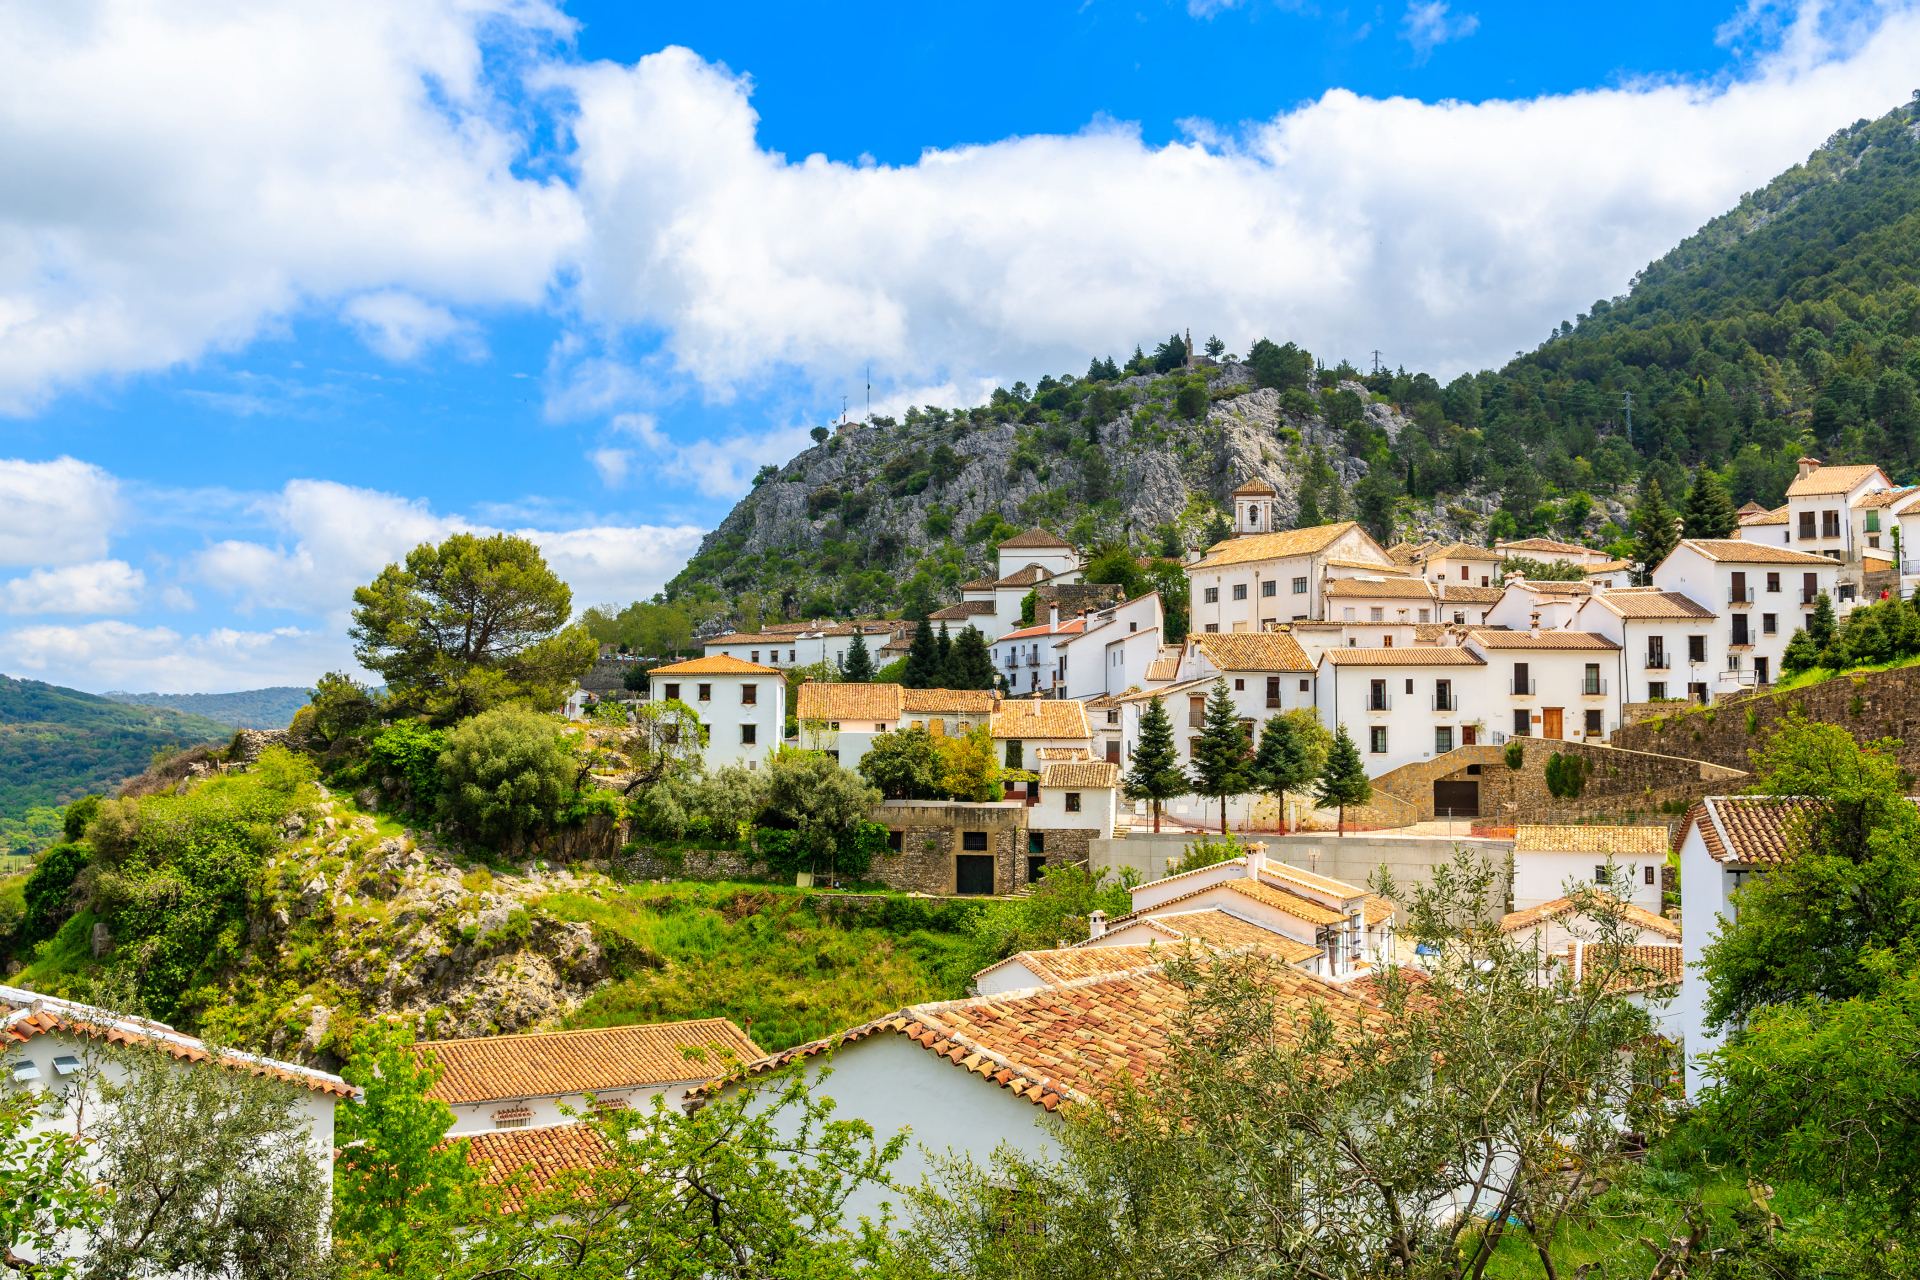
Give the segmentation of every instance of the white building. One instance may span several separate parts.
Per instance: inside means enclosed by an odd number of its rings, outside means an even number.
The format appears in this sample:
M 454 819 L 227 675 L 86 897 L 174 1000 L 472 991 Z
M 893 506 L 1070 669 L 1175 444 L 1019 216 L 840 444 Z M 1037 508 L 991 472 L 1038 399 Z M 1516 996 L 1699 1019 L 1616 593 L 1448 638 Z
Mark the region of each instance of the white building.
M 1511 898 L 1517 912 L 1563 900 L 1573 888 L 1581 886 L 1598 889 L 1657 916 L 1662 912 L 1660 875 L 1669 849 L 1669 833 L 1665 826 L 1628 827 L 1592 825 L 1521 825 L 1515 830 Z
M 1492 741 L 1489 724 L 1508 701 L 1487 696 L 1487 659 L 1462 644 L 1412 647 L 1327 649 L 1321 656 L 1315 689 L 1321 723 L 1332 730 L 1344 724 L 1360 752 L 1369 776 L 1377 777 L 1396 768 L 1464 746 Z
M 1599 922 L 1581 914 L 1571 898 L 1563 897 L 1509 913 L 1500 920 L 1500 930 L 1536 954 L 1544 967 L 1548 957 L 1564 953 L 1570 944 L 1597 942 L 1600 937 Z M 1602 897 L 1601 901 L 1616 919 L 1618 945 L 1655 946 L 1679 944 L 1683 926 L 1639 906 Z
M 1026 597 L 1044 584 L 1071 585 L 1084 581 L 1079 554 L 1067 541 L 1036 527 L 997 545 L 998 562 L 996 574 L 961 584 L 962 603 L 932 616 L 937 623 L 943 614 L 976 626 L 990 642 L 1021 628 L 1020 619 Z
M 1514 736 L 1601 742 L 1620 725 L 1621 692 L 1611 675 L 1618 665 L 1620 645 L 1603 635 L 1581 630 L 1469 630 L 1465 643 L 1487 663 L 1479 693 L 1488 723 Z
M 1349 576 L 1329 577 L 1323 580 L 1322 591 L 1325 598 L 1320 614 L 1322 618 L 1348 623 L 1396 624 L 1404 627 L 1441 621 L 1436 615 L 1436 595 L 1425 579 L 1400 575 L 1355 573 Z
M 1355 521 L 1289 531 L 1235 537 L 1212 548 L 1204 558 L 1189 566 L 1191 631 L 1204 634 L 1270 630 L 1286 622 L 1324 617 L 1323 582 L 1328 575 L 1349 576 L 1356 572 L 1405 573 Z M 1334 559 L 1362 566 L 1358 570 L 1328 563 Z
M 779 670 L 729 657 L 722 656 L 693 659 L 652 669 L 647 698 L 655 700 L 677 700 L 696 711 L 707 737 L 702 757 L 710 770 L 743 763 L 753 769 L 766 753 L 781 746 L 785 732 L 785 677 Z
M 1613 557 L 1605 551 L 1544 538 L 1531 538 L 1512 541 L 1496 541 L 1494 549 L 1500 558 L 1526 558 L 1549 564 L 1566 564 L 1582 566 L 1595 566 L 1611 561 Z
M 1703 701 L 1709 696 L 1771 682 L 1779 676 L 1781 659 L 1794 630 L 1809 626 L 1818 596 L 1834 593 L 1843 565 L 1831 557 L 1743 538 L 1718 540 L 1684 539 L 1652 573 L 1653 584 L 1665 591 L 1681 594 L 1724 616 L 1724 623 L 1690 635 L 1684 657 L 1687 695 Z
M 988 723 L 998 700 L 989 690 L 908 689 L 893 683 L 836 683 L 808 681 L 800 685 L 794 714 L 799 722 L 801 747 L 826 752 L 848 769 L 856 768 L 877 737 L 902 729 L 921 727 L 936 737 L 959 736 Z
M 1861 582 L 1862 552 L 1868 548 L 1867 538 L 1871 536 L 1873 549 L 1880 549 L 1881 533 L 1866 534 L 1865 511 L 1872 508 L 1856 508 L 1856 504 L 1865 497 L 1894 487 L 1877 465 L 1825 467 L 1818 459 L 1804 457 L 1799 460 L 1797 477 L 1787 490 L 1788 526 L 1784 532 L 1787 542 L 1797 550 L 1828 557 L 1839 567 L 1839 600 L 1852 600 Z
M 1623 705 L 1687 696 L 1690 669 L 1685 657 L 1696 652 L 1702 655 L 1701 671 L 1712 670 L 1704 658 L 1718 625 L 1718 613 L 1686 595 L 1653 587 L 1596 590 L 1577 610 L 1572 626 L 1579 630 L 1603 635 L 1620 646 L 1613 673 Z M 1680 660 L 1676 678 L 1676 655 Z
M 654 1096 L 665 1095 L 668 1106 L 682 1105 L 688 1090 L 713 1077 L 729 1057 L 742 1064 L 762 1059 L 766 1053 L 727 1018 L 705 1019 L 598 1029 L 425 1042 L 414 1047 L 417 1054 L 432 1054 L 443 1074 L 427 1096 L 448 1105 L 455 1119 L 449 1134 L 455 1137 L 504 1129 L 546 1128 L 574 1122 L 563 1108 L 579 1113 L 595 1109 L 646 1109 Z
M 1119 806 L 1121 769 L 1116 764 L 1088 759 L 1056 762 L 1041 759 L 1028 766 L 1038 772 L 1038 800 L 1028 813 L 1028 825 L 1031 832 L 1083 831 L 1089 840 L 1113 838 Z
M 856 632 L 862 637 L 875 667 L 879 667 L 878 650 L 888 642 L 895 624 L 887 621 L 865 621 L 823 624 L 792 632 L 730 633 L 704 641 L 704 655 L 708 657 L 724 656 L 757 665 L 763 665 L 784 670 L 823 663 L 836 670 L 843 666 Z
M 1034 770 L 1039 762 L 1038 751 L 1043 748 L 1072 748 L 1083 751 L 1090 760 L 1092 752 L 1092 734 L 1084 703 L 1074 700 L 1022 698 L 1000 701 L 991 714 L 991 734 L 1006 766 Z
M 1421 572 L 1431 583 L 1462 587 L 1498 588 L 1502 578 L 1499 568 L 1500 554 L 1471 544 L 1457 543 L 1451 545 L 1418 548 L 1414 550 Z
M 1136 598 L 1084 614 L 1078 627 L 1059 633 L 1052 644 L 1056 696 L 1078 700 L 1119 693 L 1142 681 L 1150 664 L 1158 657 L 1164 628 L 1164 615 L 1158 591 L 1153 591 Z

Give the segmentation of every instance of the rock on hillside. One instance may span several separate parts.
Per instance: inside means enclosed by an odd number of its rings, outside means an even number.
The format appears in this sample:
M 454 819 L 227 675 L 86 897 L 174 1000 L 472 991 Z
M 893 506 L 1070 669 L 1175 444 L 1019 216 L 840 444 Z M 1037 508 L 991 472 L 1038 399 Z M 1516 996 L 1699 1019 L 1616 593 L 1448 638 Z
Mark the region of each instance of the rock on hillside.
M 1331 427 L 1304 396 L 1255 388 L 1247 365 L 1204 369 L 1211 400 L 1205 412 L 1190 422 L 1174 411 L 1175 379 L 1135 376 L 1115 384 L 1131 401 L 1109 422 L 911 422 L 895 427 L 852 427 L 801 453 L 736 505 L 670 589 L 675 595 L 709 585 L 730 597 L 759 591 L 791 612 L 824 595 L 842 612 L 872 611 L 898 602 L 900 587 L 916 572 L 927 572 L 941 601 L 957 600 L 957 585 L 993 565 L 993 512 L 1015 528 L 1042 526 L 1084 547 L 1119 536 L 1151 549 L 1163 526 L 1173 525 L 1183 546 L 1198 546 L 1215 508 L 1228 510 L 1231 490 L 1251 480 L 1274 486 L 1283 516 L 1292 521 L 1317 453 L 1337 483 L 1319 502 L 1329 519 L 1352 514 L 1347 490 L 1368 471 L 1364 460 L 1347 456 L 1342 432 Z M 1369 421 L 1396 441 L 1410 424 L 1393 406 L 1370 400 L 1364 386 L 1342 384 L 1361 395 Z M 1438 505 L 1415 514 L 1414 535 L 1454 538 L 1459 522 Z M 943 469 L 935 454 L 944 447 L 954 455 Z M 1491 502 L 1470 498 L 1476 511 L 1491 510 Z

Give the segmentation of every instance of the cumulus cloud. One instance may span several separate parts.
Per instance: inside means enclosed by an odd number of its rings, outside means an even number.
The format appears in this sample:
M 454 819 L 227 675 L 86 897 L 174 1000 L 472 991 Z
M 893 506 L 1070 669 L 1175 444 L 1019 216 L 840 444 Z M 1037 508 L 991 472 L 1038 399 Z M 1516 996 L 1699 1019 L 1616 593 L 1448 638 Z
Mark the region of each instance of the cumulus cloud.
M 10 614 L 125 614 L 137 609 L 146 584 L 145 574 L 120 560 L 106 560 L 54 569 L 38 569 L 0 585 L 0 607 Z
M 1449 16 L 1449 5 L 1442 0 L 1426 0 L 1409 5 L 1402 20 L 1400 38 L 1407 40 L 1414 49 L 1416 62 L 1424 62 L 1436 46 L 1472 35 L 1479 27 L 1478 15 Z
M 66 456 L 40 463 L 18 459 L 0 459 L 0 566 L 55 566 L 100 559 L 108 553 L 111 532 L 123 513 L 119 480 L 100 467 Z
M 1446 102 L 1364 98 L 1341 89 L 1233 136 L 1150 146 L 1131 128 L 1098 124 L 1074 136 L 1031 136 L 925 153 L 914 165 L 870 167 L 785 157 L 757 145 L 749 79 L 676 47 L 623 66 L 603 62 L 556 72 L 575 94 L 576 183 L 590 229 L 576 299 L 590 324 L 664 333 L 664 352 L 711 396 L 795 370 L 830 377 L 868 361 L 895 382 L 1066 367 L 1178 326 L 1222 334 L 1236 350 L 1263 333 L 1300 339 L 1331 358 L 1381 348 L 1393 362 L 1448 371 L 1499 362 L 1596 297 L 1621 291 L 1632 272 L 1817 145 L 1836 126 L 1905 102 L 1920 41 L 1920 16 L 1903 4 L 1844 41 L 1821 34 L 1818 9 L 1805 9 L 1773 53 L 1724 83 L 1646 83 L 1518 101 Z M 1409 33 L 1464 35 L 1465 21 L 1434 5 L 1415 17 Z
M 704 437 L 689 441 L 675 439 L 660 428 L 653 416 L 641 413 L 616 414 L 608 426 L 615 443 L 589 450 L 586 456 L 608 489 L 620 488 L 645 465 L 648 477 L 683 481 L 708 497 L 730 497 L 739 494 L 763 465 L 783 463 L 808 446 L 810 427 L 802 425 L 739 430 L 720 440 Z
M 397 362 L 411 361 L 430 347 L 454 339 L 467 357 L 476 359 L 485 353 L 471 325 L 455 317 L 448 308 L 428 303 L 405 291 L 386 290 L 355 297 L 343 309 L 342 316 L 354 327 L 368 347 L 381 356 Z
M 648 598 L 661 589 L 697 547 L 705 531 L 695 525 L 674 526 L 606 526 L 560 531 L 525 529 L 515 531 L 539 544 L 548 563 L 571 587 L 576 610 L 599 601 L 628 601 Z
M 146 627 L 111 619 L 80 625 L 32 625 L 0 633 L 0 668 L 52 682 L 95 690 L 125 688 L 164 692 L 219 692 L 279 685 L 307 685 L 324 670 L 353 667 L 350 650 L 343 638 L 291 627 L 260 631 L 219 628 L 188 636 L 164 626 Z
M 572 22 L 542 0 L 340 0 L 324 5 L 268 0 L 243 5 L 163 6 L 144 0 L 96 0 L 81 4 L 8 6 L 0 20 L 0 147 L 8 157 L 8 180 L 0 190 L 0 410 L 22 412 L 81 379 L 161 368 L 243 342 L 305 301 L 397 289 L 437 300 L 409 322 L 388 310 L 365 321 L 373 341 L 395 351 L 429 339 L 431 306 L 541 302 L 556 266 L 582 231 L 576 202 L 563 182 L 516 176 L 525 141 L 501 98 L 497 64 L 483 69 L 482 33 L 509 51 L 570 33 Z

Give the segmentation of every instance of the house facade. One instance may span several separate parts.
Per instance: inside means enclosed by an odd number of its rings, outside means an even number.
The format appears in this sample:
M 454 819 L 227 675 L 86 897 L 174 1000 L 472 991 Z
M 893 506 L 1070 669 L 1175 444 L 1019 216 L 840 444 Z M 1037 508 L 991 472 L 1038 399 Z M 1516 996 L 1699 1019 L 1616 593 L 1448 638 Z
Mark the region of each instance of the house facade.
M 1573 887 L 1590 887 L 1656 915 L 1662 912 L 1661 870 L 1665 866 L 1669 847 L 1669 830 L 1664 826 L 1549 825 L 1523 825 L 1515 828 L 1511 901 L 1518 912 L 1563 899 Z
M 1215 546 L 1202 559 L 1188 566 L 1191 630 L 1197 633 L 1257 632 L 1276 628 L 1283 623 L 1324 617 L 1323 584 L 1327 575 L 1349 575 L 1369 568 L 1378 573 L 1404 572 L 1355 521 L 1303 529 L 1235 537 Z M 1342 559 L 1365 567 L 1360 570 L 1348 569 L 1328 562 Z
M 679 701 L 697 713 L 705 733 L 704 761 L 711 770 L 740 764 L 752 769 L 784 740 L 786 715 L 786 681 L 782 671 L 727 656 L 697 658 L 656 668 L 650 673 L 648 700 Z
M 1809 626 L 1819 596 L 1834 595 L 1845 565 L 1834 557 L 1745 539 L 1684 539 L 1651 573 L 1654 587 L 1684 596 L 1720 615 L 1717 624 L 1690 634 L 1684 660 L 1684 695 L 1703 701 L 1722 692 L 1772 683 L 1780 675 L 1780 662 L 1794 630 Z
M 1880 507 L 1864 505 L 1861 500 L 1894 487 L 1879 466 L 1825 466 L 1817 459 L 1803 456 L 1798 462 L 1796 479 L 1787 489 L 1788 522 L 1783 545 L 1832 560 L 1837 568 L 1836 603 L 1855 599 L 1862 582 L 1864 551 L 1883 549 L 1883 539 L 1891 540 L 1885 531 L 1866 532 L 1867 511 L 1874 511 L 1877 525 Z

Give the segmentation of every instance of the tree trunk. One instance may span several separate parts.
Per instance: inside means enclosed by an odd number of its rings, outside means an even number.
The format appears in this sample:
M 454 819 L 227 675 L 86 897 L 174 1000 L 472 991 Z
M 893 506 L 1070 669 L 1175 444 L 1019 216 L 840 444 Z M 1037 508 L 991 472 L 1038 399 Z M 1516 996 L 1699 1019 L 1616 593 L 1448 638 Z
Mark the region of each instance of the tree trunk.
M 1337 817 L 1337 836 L 1344 839 L 1344 802 L 1338 806 Z
M 1226 805 L 1227 797 L 1223 794 L 1220 798 L 1221 809 L 1220 812 L 1220 829 L 1223 836 L 1228 833 L 1226 809 Z
M 1153 822 L 1153 831 L 1156 835 L 1160 833 L 1160 802 L 1157 798 L 1152 800 Z

